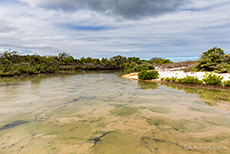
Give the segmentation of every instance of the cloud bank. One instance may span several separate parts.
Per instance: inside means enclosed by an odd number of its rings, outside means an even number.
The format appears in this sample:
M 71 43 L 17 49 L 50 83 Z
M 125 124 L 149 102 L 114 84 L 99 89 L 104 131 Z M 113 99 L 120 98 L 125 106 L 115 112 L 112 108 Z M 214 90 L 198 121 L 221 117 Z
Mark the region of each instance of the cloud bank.
M 60 0 L 20 0 L 23 2 L 27 3 L 32 6 L 37 6 L 44 7 L 48 9 L 61 9 L 65 11 L 69 11 L 86 10 L 95 11 L 100 14 L 118 17 L 121 17 L 125 19 L 130 19 L 134 20 L 139 19 L 146 17 L 153 17 L 161 15 L 167 13 L 176 11 L 179 8 L 190 2 L 190 0 L 70 0 L 66 1 Z
M 82 57 L 111 57 L 119 54 L 125 56 L 136 56 L 147 59 L 154 57 L 184 57 L 188 56 L 199 57 L 201 53 L 214 46 L 221 47 L 226 53 L 230 53 L 230 0 L 198 0 L 192 0 L 192 3 L 183 6 L 177 11 L 171 13 L 163 11 L 165 15 L 154 14 L 157 18 L 150 17 L 140 16 L 141 20 L 129 20 L 138 18 L 136 15 L 123 20 L 118 20 L 110 15 L 104 15 L 95 11 L 90 11 L 89 6 L 77 9 L 75 4 L 76 0 L 60 1 L 55 0 L 46 2 L 42 0 L 38 1 L 32 0 L 21 2 L 17 0 L 9 0 L 7 1 L 0 1 L 0 52 L 7 49 L 19 50 L 26 54 L 55 55 L 62 52 L 65 52 L 77 58 Z M 166 0 L 164 5 L 167 5 L 169 1 Z

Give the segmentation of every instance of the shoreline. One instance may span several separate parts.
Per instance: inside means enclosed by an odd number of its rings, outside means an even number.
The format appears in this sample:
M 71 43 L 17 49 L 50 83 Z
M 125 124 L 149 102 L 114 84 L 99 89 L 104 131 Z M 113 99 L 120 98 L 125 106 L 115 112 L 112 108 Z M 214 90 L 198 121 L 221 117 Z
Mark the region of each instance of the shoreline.
M 160 76 L 156 79 L 148 80 L 142 80 L 138 79 L 138 72 L 128 74 L 121 76 L 124 78 L 130 79 L 133 80 L 145 81 L 149 82 L 164 83 L 168 83 L 176 85 L 186 85 L 194 87 L 194 86 L 199 87 L 203 87 L 218 88 L 216 87 L 223 89 L 230 89 L 230 87 L 228 87 L 220 85 L 215 85 L 197 84 L 192 84 L 180 83 L 169 81 L 162 81 L 161 79 L 169 77 L 169 78 L 173 77 L 182 78 L 186 77 L 187 75 L 190 76 L 195 76 L 199 78 L 201 81 L 204 77 L 205 73 L 209 73 L 208 74 L 212 73 L 224 77 L 222 81 L 224 82 L 225 81 L 230 80 L 230 73 L 223 73 L 205 72 L 185 72 L 181 70 L 183 68 L 177 68 L 165 69 L 161 69 L 157 68 L 154 70 L 158 71 L 159 75 Z

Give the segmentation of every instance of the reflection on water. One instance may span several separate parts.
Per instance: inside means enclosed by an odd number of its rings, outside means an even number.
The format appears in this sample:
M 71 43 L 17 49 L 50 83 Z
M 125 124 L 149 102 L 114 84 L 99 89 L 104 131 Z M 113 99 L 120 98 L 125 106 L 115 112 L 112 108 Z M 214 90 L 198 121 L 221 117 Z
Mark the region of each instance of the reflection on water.
M 45 77 L 37 77 L 18 79 L 8 78 L 0 81 L 0 154 L 92 154 L 149 154 L 153 153 L 160 154 L 165 154 L 169 153 L 182 154 L 219 153 L 226 154 L 230 153 L 230 135 L 229 90 L 211 90 L 194 88 L 176 87 L 171 87 L 154 83 L 135 81 L 120 78 L 118 73 L 80 73 L 71 75 L 61 75 Z M 213 106 L 208 105 L 207 102 L 212 103 Z
M 222 103 L 227 103 L 227 105 L 230 101 L 230 93 L 229 89 L 210 89 L 209 87 L 209 89 L 202 87 L 189 87 L 179 85 L 179 86 L 163 84 L 164 85 L 168 86 L 166 87 L 172 87 L 170 88 L 178 90 L 182 90 L 187 94 L 195 94 L 199 96 L 209 105 L 214 106 L 212 105 L 216 105 L 221 102 Z
M 138 86 L 142 89 L 148 90 L 148 89 L 152 90 L 151 89 L 153 90 L 158 88 L 159 86 L 159 84 L 151 82 L 142 81 L 138 81 Z

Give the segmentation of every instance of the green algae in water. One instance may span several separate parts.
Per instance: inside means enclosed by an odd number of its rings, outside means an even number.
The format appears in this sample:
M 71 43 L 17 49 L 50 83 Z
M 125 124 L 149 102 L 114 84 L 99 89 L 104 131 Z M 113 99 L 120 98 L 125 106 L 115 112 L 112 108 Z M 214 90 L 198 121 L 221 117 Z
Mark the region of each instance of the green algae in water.
M 219 126 L 226 127 L 230 128 L 230 120 L 228 118 L 220 117 L 202 117 L 201 120 L 205 121 L 205 122 L 210 124 L 214 126 Z
M 199 91 L 193 95 L 187 94 L 183 91 L 179 91 L 156 84 L 119 79 L 118 74 L 83 74 L 79 75 L 56 77 L 39 79 L 35 82 L 28 80 L 29 82 L 20 81 L 12 84 L 0 84 L 0 115 L 4 115 L 0 120 L 1 128 L 8 128 L 4 125 L 10 124 L 10 129 L 5 129 L 0 131 L 0 153 L 9 154 L 59 154 L 68 153 L 77 154 L 81 153 L 88 154 L 94 153 L 104 154 L 146 154 L 155 153 L 159 154 L 174 153 L 178 154 L 209 153 L 213 153 L 208 151 L 186 151 L 182 148 L 184 144 L 191 144 L 195 145 L 200 144 L 229 145 L 230 141 L 229 132 L 229 113 L 222 110 L 214 106 L 207 106 L 202 99 L 199 98 Z M 181 109 L 183 113 L 189 112 L 189 116 L 181 117 L 177 120 L 178 114 L 173 112 L 177 107 Z M 28 123 L 18 123 L 17 120 L 31 121 Z M 210 129 L 216 132 L 214 135 L 209 133 Z M 217 151 L 220 153 L 230 153 L 229 151 Z M 220 131 L 214 130 L 217 125 Z M 226 132 L 220 134 L 223 128 Z M 78 89 L 74 92 L 69 89 Z M 202 135 L 197 137 L 192 134 Z M 229 92 L 225 92 L 225 98 Z
M 88 142 L 89 138 L 96 132 L 98 127 L 100 127 L 96 124 L 92 124 L 91 122 L 85 121 L 78 121 L 80 122 L 71 123 L 57 124 L 44 122 L 42 123 L 32 123 L 28 125 L 27 124 L 26 130 L 35 134 L 39 134 L 43 135 L 40 137 L 52 136 L 56 136 L 54 140 L 56 142 L 72 144 L 77 143 Z
M 168 126 L 175 130 L 183 132 L 203 132 L 211 129 L 212 128 L 210 124 L 196 119 L 190 120 L 173 120 L 165 118 L 159 117 L 155 117 L 151 118 L 147 118 L 146 121 L 149 125 L 155 125 L 157 127 L 161 128 L 163 126 Z
M 94 147 L 93 148 L 93 152 L 96 154 L 103 154 L 101 153 L 110 154 L 134 154 L 142 152 L 142 153 L 146 153 L 148 151 L 142 147 L 140 147 L 140 142 L 139 138 L 132 133 L 126 132 L 112 132 L 103 137 L 99 143 Z
M 129 116 L 134 114 L 138 112 L 138 108 L 134 107 L 126 106 L 116 106 L 114 110 L 111 111 L 111 113 L 117 116 Z
M 147 118 L 146 121 L 149 125 L 154 125 L 158 127 L 159 126 L 166 125 L 170 125 L 170 124 L 167 120 L 162 118 L 155 117 L 153 118 Z
M 185 132 L 203 132 L 209 130 L 211 126 L 203 122 L 195 120 L 184 120 L 182 121 L 178 121 L 173 124 L 172 125 L 173 128 L 184 131 Z
M 182 143 L 178 144 L 176 140 L 174 139 L 173 135 L 165 137 L 162 133 L 163 132 L 147 132 L 141 135 L 137 132 L 131 131 L 116 131 L 118 132 L 113 132 L 106 135 L 105 135 L 97 145 L 93 147 L 93 150 L 94 154 L 104 154 L 102 153 L 109 154 L 148 154 L 152 153 L 163 154 L 170 153 L 175 150 L 177 154 L 181 154 L 185 153 Z M 161 134 L 161 136 L 156 136 L 156 134 Z
M 153 112 L 159 113 L 163 113 L 166 114 L 171 112 L 170 108 L 164 107 L 150 107 L 147 109 Z
M 20 125 L 25 124 L 30 122 L 28 121 L 20 120 L 16 120 L 18 121 L 15 121 L 11 123 L 9 123 L 5 125 L 1 128 L 0 127 L 0 131 L 3 130 L 13 128 Z
M 209 113 L 211 111 L 206 111 L 208 110 L 198 108 L 188 107 L 189 110 L 194 111 L 206 113 Z

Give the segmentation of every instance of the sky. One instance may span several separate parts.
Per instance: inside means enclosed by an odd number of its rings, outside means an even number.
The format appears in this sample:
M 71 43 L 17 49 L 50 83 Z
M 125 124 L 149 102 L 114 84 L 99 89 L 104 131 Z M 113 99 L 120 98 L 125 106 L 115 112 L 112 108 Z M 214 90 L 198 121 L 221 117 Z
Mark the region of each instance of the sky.
M 117 55 L 139 57 L 145 59 L 149 59 L 152 57 L 175 58 L 181 57 L 194 59 L 198 57 L 205 51 L 216 46 L 222 48 L 226 54 L 230 53 L 230 0 L 129 0 L 70 0 L 66 1 L 62 0 L 0 0 L 0 51 L 13 50 L 19 51 L 23 54 L 56 55 L 59 53 L 65 52 L 77 58 L 84 57 L 93 57 L 97 58 L 110 57 Z

